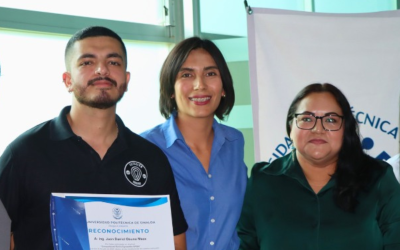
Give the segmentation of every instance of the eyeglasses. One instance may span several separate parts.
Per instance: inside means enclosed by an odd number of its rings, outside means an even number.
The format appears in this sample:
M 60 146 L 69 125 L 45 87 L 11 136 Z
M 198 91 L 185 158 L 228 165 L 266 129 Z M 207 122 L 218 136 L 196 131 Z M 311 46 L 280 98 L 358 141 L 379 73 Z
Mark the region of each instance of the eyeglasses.
M 322 126 L 325 131 L 337 131 L 341 129 L 343 122 L 344 117 L 336 114 L 331 114 L 323 116 L 315 116 L 314 114 L 310 113 L 303 113 L 301 114 L 295 114 L 294 116 L 296 121 L 296 125 L 299 129 L 308 130 L 312 130 L 316 125 L 317 119 L 321 119 Z

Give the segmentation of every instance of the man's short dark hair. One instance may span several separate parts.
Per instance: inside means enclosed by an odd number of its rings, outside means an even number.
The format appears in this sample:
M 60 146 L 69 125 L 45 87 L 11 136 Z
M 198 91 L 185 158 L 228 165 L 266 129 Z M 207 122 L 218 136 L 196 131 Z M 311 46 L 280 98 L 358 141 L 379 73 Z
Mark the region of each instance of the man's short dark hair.
M 202 39 L 198 37 L 191 37 L 180 42 L 174 47 L 164 62 L 160 75 L 160 93 L 159 108 L 162 115 L 168 119 L 174 110 L 177 110 L 177 105 L 175 99 L 170 97 L 174 94 L 174 87 L 177 75 L 191 51 L 200 48 L 208 52 L 215 62 L 220 73 L 224 91 L 225 93 L 225 97 L 221 99 L 220 103 L 215 112 L 215 115 L 222 120 L 229 114 L 233 107 L 235 100 L 235 96 L 232 78 L 226 62 L 221 52 L 215 44 L 211 41 L 206 39 Z
M 67 70 L 69 67 L 69 54 L 71 50 L 71 49 L 75 42 L 82 40 L 86 38 L 104 36 L 113 38 L 117 40 L 120 44 L 125 57 L 125 63 L 126 61 L 125 67 L 127 64 L 127 53 L 125 45 L 120 36 L 113 31 L 105 27 L 99 26 L 92 26 L 85 28 L 78 31 L 70 38 L 66 46 L 65 51 L 65 63 Z

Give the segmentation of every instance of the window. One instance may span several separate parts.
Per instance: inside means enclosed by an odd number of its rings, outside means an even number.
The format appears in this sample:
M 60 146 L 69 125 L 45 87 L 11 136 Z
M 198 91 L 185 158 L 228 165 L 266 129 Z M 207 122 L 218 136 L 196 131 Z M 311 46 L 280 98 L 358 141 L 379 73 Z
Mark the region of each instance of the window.
M 50 0 L 44 1 L 19 0 L 17 1 L 0 1 L 0 6 L 10 8 L 25 10 L 37 11 L 60 14 L 103 19 L 130 22 L 158 25 L 164 25 L 164 0 L 129 1 L 123 0 L 113 0 L 111 4 L 105 4 L 96 0 L 79 0 L 59 1 L 55 2 Z

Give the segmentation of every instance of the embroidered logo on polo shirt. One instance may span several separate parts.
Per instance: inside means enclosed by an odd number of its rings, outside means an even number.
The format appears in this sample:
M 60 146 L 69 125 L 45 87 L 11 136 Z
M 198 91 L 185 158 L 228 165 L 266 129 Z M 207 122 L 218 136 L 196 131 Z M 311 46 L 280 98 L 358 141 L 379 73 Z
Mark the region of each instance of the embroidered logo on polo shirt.
M 125 176 L 129 182 L 133 185 L 137 187 L 142 187 L 146 184 L 148 177 L 148 173 L 146 168 L 142 163 L 134 161 L 130 161 L 125 165 L 124 172 Z

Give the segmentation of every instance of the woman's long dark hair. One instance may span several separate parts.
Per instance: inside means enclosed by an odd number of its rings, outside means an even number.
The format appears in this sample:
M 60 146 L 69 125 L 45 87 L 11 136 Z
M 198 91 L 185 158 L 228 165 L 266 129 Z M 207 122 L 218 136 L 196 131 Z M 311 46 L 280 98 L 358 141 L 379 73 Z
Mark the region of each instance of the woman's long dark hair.
M 342 111 L 344 118 L 344 130 L 342 146 L 339 152 L 336 171 L 333 176 L 336 178 L 336 185 L 334 189 L 334 199 L 337 205 L 345 211 L 354 212 L 358 203 L 357 196 L 361 191 L 366 190 L 371 178 L 373 169 L 377 166 L 376 162 L 364 152 L 361 143 L 358 124 L 353 115 L 348 100 L 340 90 L 334 86 L 328 83 L 321 84 L 316 83 L 307 86 L 299 92 L 292 102 L 288 111 L 286 123 L 287 132 L 290 138 L 291 127 L 294 119 L 294 115 L 301 100 L 310 94 L 326 92 L 332 94 Z

